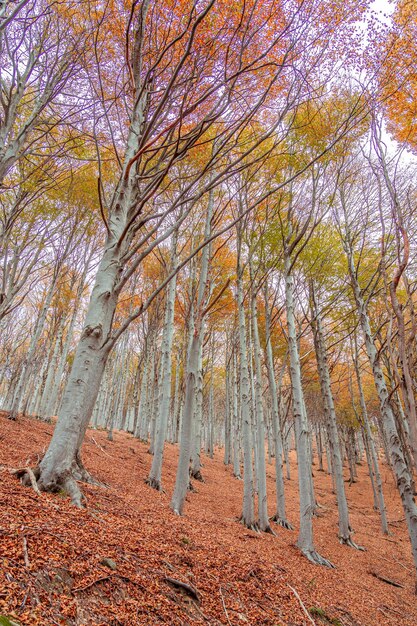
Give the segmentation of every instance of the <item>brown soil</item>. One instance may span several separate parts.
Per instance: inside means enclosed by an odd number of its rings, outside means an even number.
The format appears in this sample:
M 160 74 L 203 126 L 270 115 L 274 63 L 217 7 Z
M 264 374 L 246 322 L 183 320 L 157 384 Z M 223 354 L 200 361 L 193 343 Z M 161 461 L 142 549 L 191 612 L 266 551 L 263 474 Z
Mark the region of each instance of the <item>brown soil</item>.
M 386 466 L 382 466 L 391 533 L 387 538 L 381 534 L 378 514 L 373 510 L 371 491 L 366 466 L 358 466 L 359 482 L 346 487 L 355 541 L 367 549 L 363 553 L 339 544 L 337 536 L 337 510 L 329 475 L 316 471 L 314 478 L 317 498 L 322 507 L 314 522 L 316 549 L 336 565 L 334 570 L 310 564 L 296 549 L 298 509 L 296 465 L 293 458 L 292 479 L 286 482 L 288 515 L 296 530 L 291 532 L 275 526 L 276 536 L 251 532 L 236 521 L 241 512 L 242 482 L 233 478 L 231 468 L 223 466 L 221 450 L 213 460 L 204 458 L 204 483 L 195 483 L 195 492 L 189 494 L 184 517 L 176 517 L 168 507 L 175 477 L 177 446 L 166 446 L 163 481 L 167 493 L 156 492 L 145 484 L 151 461 L 147 446 L 125 433 L 115 432 L 113 444 L 106 440 L 106 433 L 89 429 L 83 452 L 85 466 L 109 488 L 83 486 L 88 508 L 79 512 L 63 494 L 37 496 L 34 491 L 21 485 L 10 470 L 37 463 L 47 447 L 54 426 L 24 417 L 12 423 L 1 413 L 0 417 L 0 614 L 11 616 L 22 625 L 178 625 L 204 624 L 215 625 L 324 626 L 416 626 L 417 607 L 412 557 L 402 510 L 391 473 Z M 269 510 L 274 513 L 274 469 L 268 464 Z M 198 592 L 199 601 L 182 588 L 166 578 L 189 584 Z M 403 585 L 397 588 L 374 577 L 375 573 Z M 102 563 L 105 558 L 115 561 L 116 570 Z M 310 614 L 308 619 L 296 594 Z

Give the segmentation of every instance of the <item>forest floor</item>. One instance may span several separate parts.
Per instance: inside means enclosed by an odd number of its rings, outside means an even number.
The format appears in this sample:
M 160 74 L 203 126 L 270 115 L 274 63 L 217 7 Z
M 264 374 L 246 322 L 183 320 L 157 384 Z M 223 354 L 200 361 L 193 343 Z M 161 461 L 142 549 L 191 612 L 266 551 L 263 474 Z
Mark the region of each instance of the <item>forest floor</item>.
M 259 625 L 308 626 L 417 626 L 417 607 L 411 551 L 399 499 L 389 469 L 383 465 L 384 485 L 391 535 L 382 536 L 378 515 L 374 510 L 366 465 L 358 466 L 359 482 L 346 487 L 355 541 L 367 549 L 363 553 L 339 544 L 337 536 L 337 509 L 329 475 L 315 470 L 314 478 L 320 513 L 314 521 L 316 548 L 336 566 L 335 570 L 313 565 L 296 549 L 298 515 L 296 465 L 293 457 L 291 481 L 286 481 L 288 517 L 296 529 L 291 531 L 275 526 L 276 536 L 249 531 L 237 521 L 241 511 L 242 483 L 233 477 L 231 468 L 224 466 L 221 450 L 211 459 L 203 457 L 205 483 L 195 483 L 195 491 L 188 495 L 184 517 L 175 516 L 168 507 L 175 477 L 177 446 L 166 446 L 163 476 L 166 493 L 157 493 L 144 483 L 152 461 L 145 445 L 126 433 L 116 432 L 113 443 L 107 441 L 105 432 L 89 429 L 83 451 L 85 465 L 108 488 L 83 486 L 88 508 L 80 511 L 71 505 L 65 494 L 40 494 L 20 484 L 10 469 L 36 464 L 49 442 L 54 426 L 26 417 L 12 423 L 0 413 L 0 615 L 7 615 L 20 625 L 156 625 L 189 626 L 195 624 L 238 626 Z M 268 464 L 269 510 L 274 513 L 274 467 Z M 197 598 L 172 581 L 184 582 L 197 592 Z M 378 579 L 375 575 L 397 582 L 399 588 Z

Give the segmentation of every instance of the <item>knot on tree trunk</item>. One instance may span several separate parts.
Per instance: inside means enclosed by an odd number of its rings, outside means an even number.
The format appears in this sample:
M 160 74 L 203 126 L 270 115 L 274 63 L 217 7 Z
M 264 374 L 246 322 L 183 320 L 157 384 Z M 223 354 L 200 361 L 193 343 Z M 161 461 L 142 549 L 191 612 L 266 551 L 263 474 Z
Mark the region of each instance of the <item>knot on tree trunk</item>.
M 99 324 L 93 327 L 89 326 L 87 326 L 84 331 L 84 336 L 88 337 L 90 336 L 95 338 L 99 338 L 102 334 L 102 326 L 103 325 Z

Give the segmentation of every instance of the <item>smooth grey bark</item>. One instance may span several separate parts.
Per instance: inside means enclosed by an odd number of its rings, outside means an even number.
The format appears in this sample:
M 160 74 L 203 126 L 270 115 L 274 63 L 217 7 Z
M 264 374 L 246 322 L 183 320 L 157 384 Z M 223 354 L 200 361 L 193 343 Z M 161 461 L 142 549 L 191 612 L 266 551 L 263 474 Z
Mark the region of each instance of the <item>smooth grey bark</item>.
M 42 388 L 45 382 L 45 378 L 48 368 L 48 359 L 46 356 L 42 361 L 41 365 L 37 374 L 32 376 L 32 381 L 29 382 L 27 386 L 27 394 L 24 406 L 24 413 L 27 414 L 38 416 L 40 411 L 40 405 L 43 394 Z
M 241 521 L 247 527 L 254 530 L 258 530 L 254 509 L 254 482 L 252 458 L 252 436 L 251 415 L 250 386 L 248 360 L 244 303 L 243 280 L 243 270 L 239 258 L 237 273 L 237 292 L 240 364 L 240 401 L 243 443 L 243 478 L 244 482 L 243 495 L 243 503 Z
M 291 434 L 291 429 L 288 425 L 285 435 L 283 439 L 283 448 L 284 456 L 286 471 L 286 478 L 287 480 L 291 480 L 291 470 L 289 454 L 290 450 L 290 441 L 289 441 Z
M 275 472 L 276 494 L 276 511 L 274 516 L 272 517 L 273 521 L 285 528 L 292 530 L 292 526 L 287 519 L 285 503 L 285 491 L 283 475 L 283 447 L 281 430 L 280 409 L 278 395 L 278 391 L 275 376 L 271 338 L 270 314 L 268 298 L 267 282 L 265 282 L 264 298 L 265 300 L 265 316 L 266 362 L 267 367 L 272 414 L 272 425 L 275 454 Z M 282 380 L 285 372 L 286 367 L 284 363 L 281 369 L 279 379 L 279 389 L 281 389 Z
M 93 245 L 87 254 L 84 266 L 77 288 L 75 295 L 72 314 L 70 320 L 66 336 L 59 359 L 54 376 L 51 382 L 50 390 L 43 409 L 43 417 L 46 418 L 56 415 L 58 408 L 58 401 L 60 388 L 65 368 L 67 363 L 67 359 L 73 338 L 74 329 L 78 312 L 79 305 L 85 286 L 88 273 L 94 253 L 94 247 Z
M 74 479 L 81 474 L 78 470 L 80 448 L 91 417 L 110 350 L 110 346 L 103 342 L 110 334 L 118 297 L 116 286 L 119 275 L 119 258 L 122 251 L 116 246 L 117 236 L 109 235 L 104 253 L 98 269 L 86 316 L 84 327 L 75 354 L 72 369 L 64 392 L 59 416 L 50 445 L 39 466 L 39 488 L 49 491 L 54 491 L 64 488 L 69 494 L 76 505 L 81 506 L 81 493 Z M 120 220 L 113 225 L 116 232 L 120 237 L 121 231 Z
M 394 471 L 408 529 L 415 567 L 417 571 L 417 506 L 414 499 L 412 477 L 407 466 L 397 429 L 394 414 L 389 401 L 389 396 L 384 375 L 371 329 L 369 318 L 364 297 L 357 278 L 353 261 L 353 251 L 349 231 L 346 238 L 343 242 L 348 262 L 349 275 L 358 313 L 361 329 L 364 336 L 366 350 L 373 374 L 374 381 L 380 404 L 383 428 L 386 438 L 392 466 Z
M 235 347 L 234 346 L 233 354 L 232 385 L 232 421 L 233 437 L 232 441 L 233 453 L 233 475 L 240 480 L 242 479 L 241 473 L 240 454 L 240 422 L 239 418 L 240 414 L 239 407 L 239 394 L 237 374 L 237 360 Z
M 36 355 L 36 349 L 43 330 L 48 310 L 54 294 L 58 278 L 58 273 L 56 273 L 47 293 L 35 325 L 34 331 L 32 335 L 28 351 L 23 361 L 19 378 L 14 394 L 9 417 L 13 420 L 17 418 L 18 413 L 22 406 L 26 387 L 31 373 L 34 359 Z
M 152 350 L 145 356 L 143 367 L 139 397 L 139 401 L 137 409 L 137 416 L 136 429 L 134 435 L 138 438 L 143 440 L 147 439 L 147 431 L 145 434 L 145 411 L 146 401 L 148 389 L 148 385 L 149 365 L 151 360 L 151 356 Z
M 382 530 L 384 534 L 389 534 L 389 530 L 388 526 L 382 479 L 379 468 L 379 464 L 377 456 L 373 437 L 370 426 L 363 388 L 359 362 L 359 354 L 356 333 L 354 333 L 354 345 L 353 360 L 355 372 L 359 395 L 362 421 L 362 426 L 364 431 L 369 452 L 372 464 L 372 468 L 371 481 L 372 479 L 372 473 L 375 477 L 377 497 L 377 505 L 380 513 Z
M 181 393 L 182 391 L 180 377 L 180 353 L 177 356 L 175 372 L 174 399 L 172 414 L 172 428 L 171 443 L 178 443 L 179 417 L 179 413 L 181 405 Z
M 273 533 L 269 523 L 267 500 L 266 472 L 265 451 L 265 433 L 264 422 L 263 399 L 262 371 L 261 362 L 262 354 L 259 336 L 258 322 L 257 293 L 252 280 L 251 301 L 251 314 L 253 341 L 254 363 L 254 385 L 255 391 L 254 395 L 255 417 L 257 432 L 257 462 L 258 496 L 258 524 L 260 531 Z M 251 263 L 250 259 L 250 267 L 252 270 Z
M 159 349 L 153 359 L 153 365 L 152 376 L 150 379 L 150 391 L 147 396 L 147 405 L 146 409 L 147 413 L 147 422 L 149 425 L 149 431 L 150 443 L 148 453 L 153 455 L 155 442 L 157 421 L 159 397 L 160 385 L 160 373 L 161 355 Z
M 48 366 L 47 375 L 41 400 L 39 410 L 40 415 L 45 418 L 52 417 L 46 415 L 46 408 L 49 403 L 54 384 L 54 380 L 59 362 L 59 359 L 62 348 L 62 343 L 66 320 L 67 322 L 65 315 L 62 315 L 54 342 L 52 355 Z
M 382 231 L 382 263 L 386 288 L 390 296 L 391 304 L 397 323 L 397 339 L 399 363 L 402 371 L 397 373 L 406 409 L 407 421 L 409 428 L 409 435 L 408 440 L 414 467 L 413 471 L 417 470 L 417 412 L 412 371 L 414 361 L 410 357 L 410 348 L 415 338 L 415 332 L 413 328 L 410 339 L 407 337 L 406 322 L 403 305 L 399 301 L 397 292 L 400 281 L 403 276 L 409 263 L 410 245 L 408 234 L 404 224 L 403 213 L 400 201 L 395 186 L 391 178 L 386 159 L 386 152 L 383 148 L 381 140 L 381 130 L 374 118 L 372 126 L 372 137 L 381 168 L 384 182 L 391 200 L 391 208 L 394 225 L 394 234 L 396 243 L 398 260 L 390 284 L 386 284 L 385 244 L 384 240 L 385 230 L 383 215 L 380 208 Z
M 226 374 L 225 387 L 225 404 L 226 402 L 225 411 L 224 436 L 224 456 L 223 461 L 225 465 L 229 465 L 232 461 L 232 403 L 233 391 L 231 371 L 230 365 L 233 357 L 230 353 L 230 347 L 228 342 L 228 344 L 225 355 L 225 370 Z
M 192 456 L 190 468 L 190 476 L 195 479 L 203 483 L 204 481 L 201 471 L 202 467 L 201 462 L 202 433 L 203 427 L 203 348 L 204 330 L 202 330 L 202 335 L 200 339 L 198 362 L 198 372 L 195 391 L 196 397 L 195 403 L 192 436 Z
M 178 515 L 182 514 L 189 485 L 189 469 L 192 447 L 193 425 L 195 414 L 196 393 L 198 377 L 202 375 L 200 359 L 202 354 L 202 349 L 204 334 L 204 317 L 207 295 L 207 288 L 211 247 L 207 245 L 202 249 L 200 272 L 196 302 L 192 309 L 192 313 L 190 321 L 190 339 L 188 352 L 185 385 L 185 398 L 182 419 L 180 442 L 180 449 L 174 491 L 171 501 L 171 508 Z M 210 232 L 214 206 L 214 191 L 210 190 L 208 198 L 204 234 L 204 240 L 208 239 Z
M 182 515 L 189 484 L 189 469 L 191 450 L 192 428 L 195 400 L 195 389 L 198 372 L 198 359 L 200 343 L 199 339 L 198 326 L 197 326 L 191 343 L 187 365 L 186 382 L 185 399 L 180 441 L 180 451 L 177 469 L 175 487 L 170 506 L 176 515 Z
M 317 449 L 317 453 L 319 462 L 319 466 L 318 471 L 323 472 L 324 472 L 323 459 L 323 449 L 322 436 L 321 427 L 320 423 L 317 423 L 315 427 L 316 445 Z
M 296 429 L 296 434 L 300 512 L 300 525 L 297 545 L 303 554 L 311 561 L 318 564 L 332 567 L 331 563 L 317 553 L 313 541 L 313 528 L 312 519 L 315 507 L 311 485 L 311 476 L 312 472 L 309 440 L 310 434 L 304 400 L 301 377 L 301 370 L 297 339 L 295 317 L 293 276 L 291 270 L 291 260 L 286 250 L 284 250 L 286 307 L 288 336 L 288 344 L 290 363 L 290 373 L 292 392 L 292 400 L 293 412 Z
M 207 439 L 207 452 L 210 458 L 213 458 L 214 454 L 215 438 L 215 426 L 214 403 L 214 362 L 215 356 L 214 352 L 215 340 L 215 334 L 212 330 L 211 341 L 211 354 L 210 377 L 209 391 L 208 404 L 208 415 L 207 424 L 208 428 Z
M 174 331 L 174 319 L 176 287 L 176 276 L 170 282 L 167 289 L 166 302 L 165 319 L 161 349 L 162 353 L 161 358 L 161 394 L 158 404 L 158 411 L 156 435 L 153 460 L 147 483 L 156 490 L 162 490 L 161 480 L 164 446 L 167 432 L 168 416 L 170 408 L 171 400 L 172 358 L 172 347 Z M 177 249 L 177 230 L 172 238 L 171 247 L 171 256 L 169 273 L 176 268 Z
M 332 457 L 332 466 L 335 482 L 337 498 L 339 532 L 338 534 L 340 542 L 349 546 L 359 549 L 359 547 L 352 539 L 351 535 L 352 531 L 349 520 L 349 513 L 344 484 L 342 456 L 341 458 L 340 445 L 337 426 L 337 420 L 332 391 L 330 375 L 328 364 L 327 353 L 323 329 L 322 324 L 321 313 L 317 299 L 315 286 L 312 281 L 310 284 L 310 293 L 312 314 L 311 325 L 313 330 L 315 350 L 321 389 L 325 418 L 327 423 L 329 436 L 329 441 Z

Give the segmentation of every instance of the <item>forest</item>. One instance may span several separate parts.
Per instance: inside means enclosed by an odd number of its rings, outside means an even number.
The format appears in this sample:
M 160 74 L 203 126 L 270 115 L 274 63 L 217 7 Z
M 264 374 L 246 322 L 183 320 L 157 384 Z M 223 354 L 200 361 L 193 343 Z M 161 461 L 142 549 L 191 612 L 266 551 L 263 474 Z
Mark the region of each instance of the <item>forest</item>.
M 0 625 L 237 624 L 368 626 L 375 624 L 417 624 L 417 368 L 417 6 L 414 0 L 159 0 L 0 0 Z

